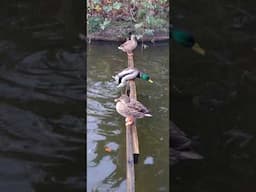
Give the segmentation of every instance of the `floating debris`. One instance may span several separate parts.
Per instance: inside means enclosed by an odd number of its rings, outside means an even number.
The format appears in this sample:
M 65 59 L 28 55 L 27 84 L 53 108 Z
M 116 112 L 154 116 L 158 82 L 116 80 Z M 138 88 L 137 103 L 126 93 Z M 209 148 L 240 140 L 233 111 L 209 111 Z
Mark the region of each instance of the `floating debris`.
M 104 152 L 111 152 L 113 150 L 109 147 L 105 146 L 104 150 L 106 151 Z
M 150 156 L 148 157 L 144 160 L 144 164 L 147 165 L 153 165 L 154 164 L 154 160 L 153 157 Z

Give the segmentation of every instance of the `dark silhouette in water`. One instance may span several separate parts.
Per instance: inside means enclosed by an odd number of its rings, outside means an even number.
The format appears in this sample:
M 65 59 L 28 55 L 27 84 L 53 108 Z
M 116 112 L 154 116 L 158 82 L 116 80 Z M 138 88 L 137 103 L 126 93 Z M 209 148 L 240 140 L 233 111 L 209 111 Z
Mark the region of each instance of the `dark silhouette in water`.
M 199 44 L 196 41 L 193 35 L 186 31 L 178 29 L 172 25 L 170 27 L 170 35 L 171 39 L 172 39 L 179 44 L 185 47 L 186 47 L 190 48 L 196 52 L 201 55 L 205 55 L 205 50 L 201 48 Z
M 187 137 L 184 132 L 179 129 L 173 122 L 171 122 L 170 131 L 171 146 L 170 149 L 170 161 L 171 165 L 173 165 L 179 161 L 181 160 L 190 159 L 203 159 L 203 156 L 202 156 L 197 153 L 193 151 L 192 144 L 192 140 Z

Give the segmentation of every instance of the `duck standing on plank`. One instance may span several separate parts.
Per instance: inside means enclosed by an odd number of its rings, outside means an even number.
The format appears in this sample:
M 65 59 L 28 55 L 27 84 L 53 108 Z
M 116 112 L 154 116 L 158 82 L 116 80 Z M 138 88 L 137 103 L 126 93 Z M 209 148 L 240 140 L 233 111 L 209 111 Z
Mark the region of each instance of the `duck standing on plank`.
M 127 119 L 125 119 L 126 123 L 126 126 L 131 125 L 134 123 L 134 119 L 146 117 L 152 117 L 149 110 L 142 104 L 139 101 L 131 99 L 126 95 L 121 95 L 119 98 L 114 100 L 116 103 L 116 111 L 121 115 Z
M 143 72 L 142 72 L 135 68 L 125 68 L 125 69 L 118 73 L 117 75 L 111 77 L 114 79 L 115 79 L 115 80 L 118 85 L 117 87 L 119 88 L 120 87 L 124 87 L 129 80 L 133 80 L 134 79 L 139 78 L 143 80 L 148 81 L 148 82 L 153 83 L 153 81 L 151 80 L 149 75 Z
M 129 55 L 133 55 L 132 51 L 137 47 L 137 42 L 136 37 L 133 33 L 131 36 L 131 39 L 126 41 L 126 42 L 122 44 L 117 48 L 121 50 L 122 50 L 122 51 L 127 53 Z
M 171 25 L 170 31 L 170 35 L 171 39 L 172 39 L 179 44 L 183 45 L 184 47 L 188 47 L 195 51 L 196 52 L 202 55 L 205 55 L 205 50 L 200 47 L 200 46 L 195 40 L 193 36 L 193 35 L 188 32 L 181 30 L 180 30 L 176 28 Z

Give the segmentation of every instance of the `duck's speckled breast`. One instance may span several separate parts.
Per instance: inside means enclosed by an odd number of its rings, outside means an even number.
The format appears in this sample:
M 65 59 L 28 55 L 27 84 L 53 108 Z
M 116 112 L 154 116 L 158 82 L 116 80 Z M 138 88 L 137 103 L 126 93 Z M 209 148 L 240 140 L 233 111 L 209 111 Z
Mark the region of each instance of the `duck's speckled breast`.
M 119 102 L 117 102 L 116 107 L 116 111 L 121 115 L 125 117 L 127 117 L 131 114 L 128 113 L 128 109 L 126 104 Z

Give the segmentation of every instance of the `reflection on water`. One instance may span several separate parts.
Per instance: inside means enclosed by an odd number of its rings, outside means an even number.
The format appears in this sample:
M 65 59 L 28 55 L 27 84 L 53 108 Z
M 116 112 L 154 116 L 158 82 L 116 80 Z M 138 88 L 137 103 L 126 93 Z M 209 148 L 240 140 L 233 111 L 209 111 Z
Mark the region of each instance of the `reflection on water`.
M 204 156 L 204 159 L 199 161 L 184 161 L 172 167 L 171 176 L 171 191 L 194 191 L 198 192 L 203 191 L 255 191 L 255 149 L 256 145 L 255 140 L 255 84 L 253 79 L 255 79 L 255 34 L 256 30 L 255 9 L 256 6 L 255 1 L 250 0 L 246 1 L 230 1 L 232 0 L 220 1 L 217 0 L 209 1 L 198 0 L 192 3 L 185 0 L 178 1 L 174 9 L 173 19 L 176 25 L 189 30 L 193 32 L 200 45 L 206 49 L 206 53 L 205 57 L 198 56 L 190 50 L 184 48 L 173 44 L 173 57 L 171 74 L 173 83 L 178 91 L 172 90 L 171 106 L 172 110 L 172 120 L 190 137 L 197 141 L 199 145 L 197 151 Z
M 1 90 L 0 95 L 1 99 L 0 110 L 0 123 L 1 131 L 0 145 L 3 162 L 9 162 L 8 159 L 12 158 L 10 161 L 17 166 L 20 164 L 25 166 L 21 170 L 17 169 L 12 170 L 23 172 L 19 174 L 27 175 L 23 182 L 15 176 L 17 172 L 11 173 L 14 177 L 9 176 L 9 180 L 20 185 L 28 191 L 31 187 L 37 189 L 38 184 L 42 186 L 38 187 L 38 192 L 45 186 L 49 185 L 49 190 L 51 185 L 59 184 L 69 185 L 79 189 L 83 184 L 81 167 L 84 141 L 83 133 L 84 127 L 82 113 L 80 105 L 84 105 L 81 96 L 83 92 L 83 87 L 81 83 L 79 67 L 82 70 L 84 61 L 82 51 L 74 53 L 67 51 L 57 51 L 56 58 L 49 61 L 46 50 L 39 53 L 26 53 L 26 57 L 12 67 L 8 69 L 3 62 L 0 70 L 0 84 Z M 78 68 L 66 76 L 66 72 L 65 65 L 59 66 L 61 62 L 57 59 L 60 54 L 69 55 L 77 58 L 76 62 L 72 61 L 68 65 Z M 55 65 L 54 69 L 49 65 Z M 71 168 L 72 172 L 66 171 Z M 18 161 L 16 165 L 14 160 Z
M 0 17 L 1 36 L 0 41 L 0 135 L 0 191 L 26 192 L 31 191 L 83 191 L 85 187 L 84 182 L 84 161 L 85 146 L 84 135 L 85 131 L 84 118 L 84 82 L 85 76 L 84 72 L 85 52 L 80 43 L 72 40 L 64 40 L 65 34 L 64 24 L 56 18 L 48 15 L 55 4 L 47 1 L 35 3 L 29 1 L 23 2 L 10 0 L 4 4 Z M 64 1 L 58 1 L 57 7 L 62 7 Z M 34 11 L 36 5 L 38 12 Z M 4 11 L 6 8 L 9 12 Z M 39 6 L 47 6 L 45 8 Z
M 87 191 L 125 191 L 126 189 L 125 138 L 124 119 L 115 110 L 115 106 L 114 99 L 120 96 L 120 93 L 111 77 L 116 73 L 127 67 L 127 56 L 122 52 L 117 49 L 117 44 L 109 45 L 101 44 L 92 45 L 88 46 L 87 71 Z M 168 135 L 169 131 L 169 108 L 169 65 L 168 46 L 159 46 L 155 45 L 147 49 L 142 53 L 139 48 L 136 50 L 134 58 L 136 67 L 150 74 L 151 77 L 154 81 L 154 85 L 141 80 L 136 81 L 138 99 L 152 111 L 153 118 L 137 120 L 137 123 L 140 148 L 140 162 L 135 166 L 136 178 L 136 191 L 169 191 L 169 139 Z M 103 148 L 107 146 L 111 148 L 111 152 L 105 152 Z M 151 159 L 150 163 L 148 163 L 148 159 Z

